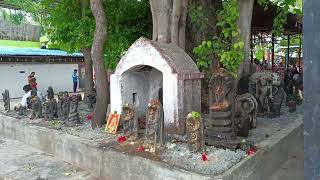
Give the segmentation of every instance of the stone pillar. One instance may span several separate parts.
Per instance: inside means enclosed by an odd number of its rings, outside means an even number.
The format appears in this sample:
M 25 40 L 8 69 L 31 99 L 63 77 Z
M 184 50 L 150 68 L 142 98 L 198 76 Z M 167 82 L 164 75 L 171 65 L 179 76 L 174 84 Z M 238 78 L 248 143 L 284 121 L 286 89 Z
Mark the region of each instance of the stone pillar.
M 320 69 L 320 64 L 319 60 L 320 56 L 320 31 L 320 0 L 304 0 L 303 27 L 303 31 L 304 63 L 304 81 L 303 79 L 304 85 L 305 102 L 304 113 L 304 171 L 305 179 L 320 179 L 320 143 L 319 139 L 320 135 L 320 85 L 319 81 Z

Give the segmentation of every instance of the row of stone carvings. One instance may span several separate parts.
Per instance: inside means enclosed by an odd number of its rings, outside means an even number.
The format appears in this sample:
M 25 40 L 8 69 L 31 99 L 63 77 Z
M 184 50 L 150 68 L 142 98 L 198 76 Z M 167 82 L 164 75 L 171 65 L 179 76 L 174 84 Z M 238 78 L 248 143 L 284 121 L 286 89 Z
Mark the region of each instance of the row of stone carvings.
M 47 91 L 47 96 L 41 100 L 36 91 L 31 91 L 31 95 L 28 99 L 27 107 L 21 106 L 16 106 L 15 109 L 19 115 L 27 115 L 27 110 L 29 107 L 31 112 L 30 115 L 30 119 L 39 118 L 44 118 L 47 120 L 53 120 L 54 118 L 58 118 L 66 122 L 71 123 L 79 123 L 78 105 L 78 101 L 81 100 L 81 96 L 76 95 L 70 96 L 68 92 L 58 92 L 58 102 L 54 97 L 54 92 L 52 88 L 53 87 L 49 87 Z M 5 89 L 5 93 L 2 93 L 5 111 L 10 111 L 10 98 L 9 91 Z
M 210 118 L 204 120 L 204 138 L 206 144 L 233 149 L 237 148 L 239 142 L 236 137 L 237 136 L 247 137 L 249 134 L 249 130 L 257 126 L 256 121 L 257 114 L 272 117 L 280 116 L 280 111 L 285 95 L 280 78 L 277 74 L 269 72 L 262 72 L 254 73 L 250 78 L 248 86 L 249 86 L 249 93 L 237 95 L 234 79 L 232 77 L 225 69 L 221 69 L 213 74 L 209 84 L 209 90 L 211 94 L 210 99 Z
M 277 75 L 273 75 L 268 73 L 256 73 L 251 76 L 249 86 L 249 93 L 237 95 L 234 85 L 234 79 L 225 69 L 221 69 L 214 73 L 210 81 L 209 90 L 210 88 L 210 117 L 205 118 L 195 117 L 189 114 L 186 120 L 186 127 L 187 141 L 191 150 L 195 151 L 204 150 L 204 144 L 233 149 L 238 148 L 239 142 L 235 136 L 247 137 L 249 134 L 249 130 L 257 126 L 256 121 L 257 114 L 275 116 L 279 116 L 282 102 L 285 95 L 280 83 Z M 163 112 L 161 103 L 155 101 L 150 103 L 147 111 L 146 128 L 146 135 L 147 139 L 151 139 L 155 142 L 163 143 Z M 137 136 L 138 134 L 138 118 L 132 104 L 125 104 L 122 111 L 121 125 L 123 132 L 128 132 Z
M 210 113 L 208 118 L 204 118 L 188 116 L 186 120 L 186 132 L 189 146 L 194 152 L 204 148 L 204 144 L 233 149 L 237 148 L 239 143 L 235 136 L 240 136 L 247 137 L 250 129 L 257 127 L 256 120 L 257 114 L 272 116 L 280 116 L 280 110 L 285 94 L 282 88 L 280 79 L 275 73 L 255 73 L 250 77 L 249 88 L 249 93 L 237 95 L 233 77 L 224 69 L 220 69 L 213 74 L 209 84 L 210 94 Z M 54 98 L 53 89 L 49 87 L 46 100 L 43 104 L 44 108 L 44 115 L 46 119 L 51 119 L 58 117 L 65 121 L 74 122 L 79 121 L 78 110 L 78 98 L 74 96 L 69 97 L 67 92 L 58 94 L 58 103 Z M 146 138 L 152 142 L 164 144 L 163 115 L 163 109 L 162 104 L 156 100 L 149 103 L 147 113 L 145 133 Z M 123 106 L 121 121 L 121 128 L 123 132 L 128 133 L 137 137 L 138 135 L 138 116 L 135 111 L 136 108 L 129 104 Z M 33 94 L 31 100 L 31 116 L 38 117 L 42 116 L 41 102 L 39 98 Z M 9 92 L 5 92 L 2 96 L 9 96 Z M 10 106 L 10 102 L 6 102 L 4 106 Z M 95 99 L 94 94 L 91 98 Z

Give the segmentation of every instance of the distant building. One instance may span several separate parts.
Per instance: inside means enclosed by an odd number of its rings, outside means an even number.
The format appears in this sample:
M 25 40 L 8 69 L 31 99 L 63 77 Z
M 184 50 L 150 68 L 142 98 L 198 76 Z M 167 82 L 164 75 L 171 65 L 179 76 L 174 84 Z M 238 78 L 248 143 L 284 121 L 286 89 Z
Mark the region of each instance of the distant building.
M 5 89 L 9 89 L 11 98 L 16 98 L 21 97 L 24 93 L 22 87 L 28 83 L 27 77 L 31 72 L 35 72 L 39 89 L 42 93 L 46 93 L 47 87 L 52 86 L 55 92 L 62 91 L 72 91 L 72 74 L 74 69 L 78 69 L 79 79 L 80 80 L 79 84 L 80 88 L 83 88 L 84 66 L 84 56 L 80 53 L 68 54 L 67 52 L 56 50 L 50 50 L 30 48 L 10 48 L 0 47 L 0 92 L 4 92 Z

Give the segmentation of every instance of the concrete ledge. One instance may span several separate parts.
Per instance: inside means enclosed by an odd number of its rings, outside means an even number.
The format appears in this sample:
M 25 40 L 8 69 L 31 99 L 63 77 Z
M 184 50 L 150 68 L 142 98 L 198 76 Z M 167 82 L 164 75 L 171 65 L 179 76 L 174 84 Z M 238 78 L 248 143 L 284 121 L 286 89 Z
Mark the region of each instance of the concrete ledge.
M 283 129 L 257 145 L 259 149 L 253 156 L 248 157 L 227 171 L 223 175 L 223 180 L 268 180 L 271 175 L 277 170 L 278 170 L 283 163 L 288 159 L 290 152 L 296 152 L 296 149 L 300 147 L 296 143 L 304 143 L 298 141 L 303 138 L 303 132 L 302 115 Z
M 302 136 L 302 119 L 300 118 L 293 122 L 284 129 L 278 132 L 259 144 L 258 143 L 259 151 L 252 156 L 246 158 L 236 165 L 221 175 L 217 176 L 207 175 L 195 173 L 166 164 L 162 162 L 154 161 L 140 157 L 125 154 L 118 152 L 106 147 L 106 149 L 100 148 L 98 144 L 89 140 L 70 135 L 54 130 L 42 127 L 26 125 L 18 120 L 7 116 L 0 115 L 0 135 L 9 138 L 18 140 L 80 167 L 89 171 L 94 176 L 105 179 L 152 179 L 156 180 L 164 179 L 168 180 L 173 179 L 195 179 L 200 180 L 205 179 L 240 180 L 261 180 L 266 179 L 287 160 L 288 155 L 290 148 L 296 147 L 297 140 Z

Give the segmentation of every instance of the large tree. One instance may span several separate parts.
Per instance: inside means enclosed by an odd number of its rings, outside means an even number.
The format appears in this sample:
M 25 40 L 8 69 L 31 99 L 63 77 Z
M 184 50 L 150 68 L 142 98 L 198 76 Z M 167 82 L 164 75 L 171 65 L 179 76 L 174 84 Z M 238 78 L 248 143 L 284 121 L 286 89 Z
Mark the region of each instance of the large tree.
M 185 42 L 186 22 L 187 12 L 188 0 L 150 0 L 150 6 L 152 14 L 153 24 L 153 40 L 165 43 L 173 43 L 177 45 L 183 49 L 185 49 Z
M 59 45 L 59 47 L 70 52 L 80 51 L 83 53 L 85 61 L 85 99 L 87 94 L 91 93 L 93 87 L 92 70 L 92 66 L 91 53 L 92 35 L 94 31 L 94 19 L 89 6 L 89 0 L 60 0 L 59 3 L 52 3 L 52 0 L 41 0 L 43 1 L 26 0 L 22 1 L 18 0 L 5 0 L 8 2 L 14 4 L 19 7 L 24 11 L 30 13 L 35 21 L 42 25 L 45 33 L 49 38 L 51 42 Z
M 87 95 L 91 93 L 93 89 L 93 81 L 92 74 L 93 76 L 91 53 L 92 35 L 94 31 L 94 19 L 89 6 L 89 0 L 62 0 L 57 3 L 53 5 L 51 0 L 43 0 L 41 3 L 46 13 L 43 17 L 43 23 L 44 29 L 49 38 L 53 43 L 57 43 L 61 47 L 66 50 L 70 52 L 78 51 L 79 50 L 83 53 L 85 61 L 85 81 L 84 96 L 86 101 Z
M 107 77 L 104 64 L 104 54 L 105 42 L 107 35 L 107 22 L 102 0 L 90 0 L 90 6 L 93 14 L 95 18 L 95 27 L 96 25 L 94 36 L 91 52 L 94 67 L 96 74 L 96 87 L 97 97 L 98 101 L 97 101 L 93 116 L 93 120 L 92 125 L 93 128 L 102 126 L 106 116 L 107 107 L 109 99 L 109 85 L 107 81 Z
M 240 29 L 241 38 L 244 43 L 244 49 L 243 47 L 244 53 L 244 59 L 242 63 L 240 64 L 238 72 L 238 79 L 242 77 L 243 75 L 245 76 L 249 75 L 250 59 L 250 52 L 251 30 L 252 18 L 253 10 L 254 0 L 238 0 L 239 17 L 237 21 L 237 24 Z

